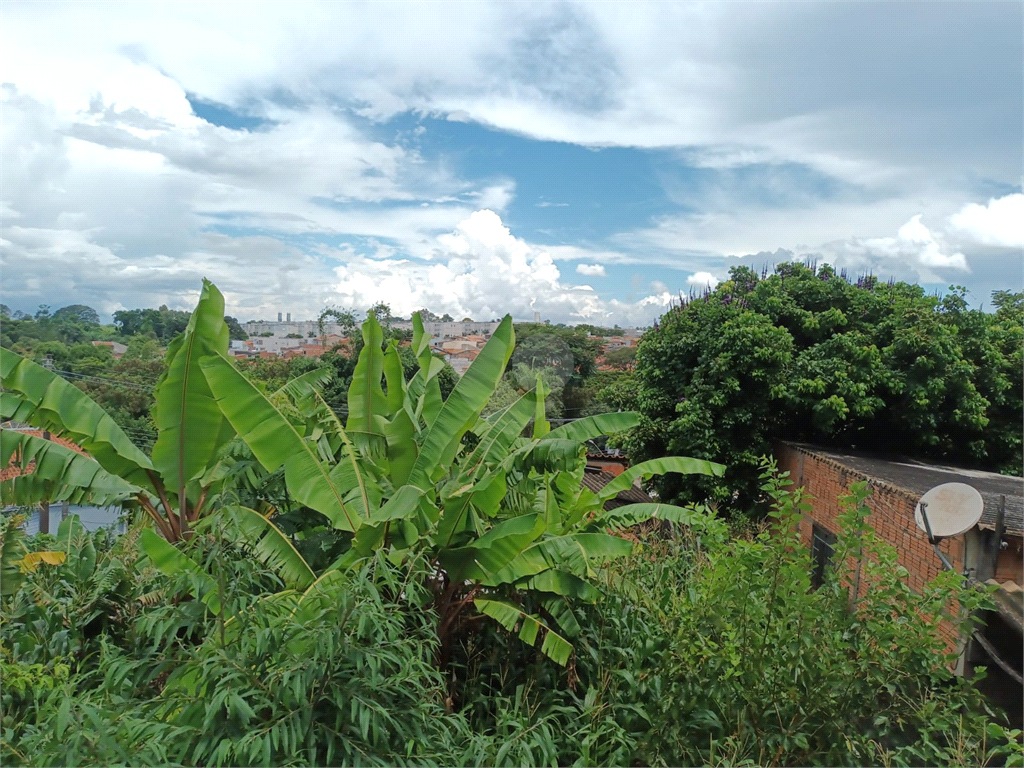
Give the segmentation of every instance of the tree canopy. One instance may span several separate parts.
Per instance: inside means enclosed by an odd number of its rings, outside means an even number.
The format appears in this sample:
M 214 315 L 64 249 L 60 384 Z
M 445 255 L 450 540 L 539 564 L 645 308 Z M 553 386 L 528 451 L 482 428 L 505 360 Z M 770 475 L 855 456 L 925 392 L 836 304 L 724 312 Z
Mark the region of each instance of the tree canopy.
M 862 449 L 882 454 L 938 460 L 990 470 L 1020 472 L 1022 392 L 1021 388 L 1022 295 L 999 291 L 994 297 L 995 314 L 967 308 L 965 289 L 953 286 L 944 298 L 926 295 L 920 286 L 899 282 L 880 283 L 870 276 L 851 282 L 826 265 L 818 268 L 791 263 L 759 275 L 742 266 L 717 288 L 671 309 L 642 339 L 636 360 L 637 404 L 645 419 L 627 441 L 632 456 L 639 460 L 667 452 L 699 456 L 726 464 L 730 469 L 716 493 L 724 500 L 737 490 L 741 506 L 757 498 L 757 457 L 771 452 L 774 440 L 800 440 L 828 446 Z M 666 498 L 710 490 L 707 482 L 666 478 L 660 489 Z

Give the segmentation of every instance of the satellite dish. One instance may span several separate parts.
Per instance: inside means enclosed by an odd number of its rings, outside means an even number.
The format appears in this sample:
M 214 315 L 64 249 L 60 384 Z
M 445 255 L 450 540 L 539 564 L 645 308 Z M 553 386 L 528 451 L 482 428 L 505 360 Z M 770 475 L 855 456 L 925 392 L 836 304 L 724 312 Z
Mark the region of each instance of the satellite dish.
M 962 483 L 953 482 L 936 486 L 923 495 L 915 510 L 915 522 L 922 531 L 928 532 L 922 513 L 921 505 L 926 504 L 926 511 L 932 534 L 936 538 L 945 538 L 965 533 L 976 525 L 981 518 L 984 507 L 984 501 L 980 493 L 972 486 Z

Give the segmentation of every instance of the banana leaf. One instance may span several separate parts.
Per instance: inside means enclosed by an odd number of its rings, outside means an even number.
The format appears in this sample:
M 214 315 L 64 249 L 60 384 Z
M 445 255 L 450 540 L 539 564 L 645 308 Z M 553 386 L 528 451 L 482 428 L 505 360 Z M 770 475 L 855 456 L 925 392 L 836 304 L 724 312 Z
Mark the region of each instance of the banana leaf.
M 525 580 L 520 586 L 540 592 L 550 593 L 566 597 L 576 598 L 592 603 L 596 601 L 600 595 L 599 590 L 579 577 L 567 572 L 556 569 L 549 569 Z
M 525 548 L 540 537 L 545 529 L 544 517 L 539 514 L 519 516 L 498 524 L 469 546 L 443 550 L 437 556 L 453 581 L 472 580 L 490 584 L 492 575 L 499 572 L 523 554 Z
M 477 477 L 484 467 L 494 465 L 504 458 L 513 442 L 522 432 L 535 412 L 537 397 L 537 390 L 530 390 L 504 409 L 490 416 L 486 430 L 480 430 L 480 442 L 464 463 L 464 474 L 476 473 Z
M 349 411 L 346 429 L 352 431 L 360 431 L 378 434 L 382 433 L 382 421 L 389 414 L 388 404 L 381 384 L 384 363 L 383 342 L 383 331 L 375 316 L 371 313 L 362 326 L 364 345 L 359 354 L 348 393 L 348 403 Z
M 193 589 L 193 594 L 205 604 L 213 614 L 218 615 L 222 609 L 216 582 L 194 561 L 151 529 L 146 527 L 140 534 L 139 543 L 153 566 L 168 576 L 176 576 L 182 573 L 189 574 Z
M 572 645 L 543 621 L 513 604 L 503 600 L 483 598 L 476 598 L 474 602 L 475 607 L 482 613 L 494 619 L 508 631 L 514 632 L 517 625 L 522 622 L 518 635 L 528 645 L 533 646 L 540 630 L 544 629 L 544 637 L 541 648 L 543 653 L 561 666 L 565 666 L 572 652 Z
M 567 423 L 550 431 L 544 439 L 565 439 L 583 442 L 601 436 L 625 431 L 639 424 L 639 415 L 632 412 L 618 412 L 594 415 Z
M 311 586 L 316 579 L 314 572 L 286 535 L 271 521 L 251 508 L 240 506 L 224 507 L 224 514 L 235 524 L 233 527 L 260 561 L 277 571 L 289 589 L 303 590 Z M 225 531 L 229 536 L 233 528 L 229 526 Z
M 5 391 L 0 396 L 0 418 L 29 424 L 42 429 L 48 429 L 82 447 L 103 469 L 133 485 L 155 490 L 147 473 L 154 466 L 149 458 L 135 446 L 109 415 L 96 403 L 75 386 L 43 367 L 7 349 L 0 349 L 0 380 Z
M 285 395 L 294 402 L 308 397 L 314 393 L 319 393 L 323 387 L 333 379 L 334 373 L 330 368 L 325 367 L 312 370 L 291 379 L 274 392 L 275 396 Z
M 487 586 L 497 586 L 501 584 L 511 584 L 549 569 L 565 570 L 578 576 L 591 578 L 596 575 L 592 566 L 596 564 L 603 564 L 611 560 L 629 555 L 633 550 L 633 543 L 625 539 L 602 533 L 576 533 L 540 539 L 527 547 L 502 569 L 480 581 Z
M 293 499 L 325 515 L 336 528 L 353 531 L 359 527 L 359 520 L 347 509 L 340 491 L 330 477 L 330 468 L 318 459 L 315 449 L 263 394 L 223 357 L 211 356 L 201 360 L 201 368 L 220 407 L 238 434 L 246 443 L 262 466 L 270 473 L 284 466 L 286 486 Z
M 468 431 L 491 396 L 503 372 L 514 346 L 514 333 L 510 316 L 506 316 L 443 405 L 422 443 L 408 482 L 427 489 L 432 482 L 431 476 L 436 468 L 448 466 L 456 455 L 463 435 Z
M 723 475 L 725 469 L 723 465 L 699 459 L 672 456 L 657 458 L 632 466 L 602 488 L 598 495 L 598 499 L 605 501 L 614 497 L 619 493 L 632 487 L 635 480 L 639 478 L 648 479 L 653 476 L 672 472 L 684 474 L 702 474 L 719 477 Z
M 186 496 L 195 503 L 200 491 L 198 483 L 189 483 L 212 464 L 219 448 L 233 436 L 233 431 L 225 419 L 199 367 L 199 358 L 215 354 L 226 355 L 229 344 L 229 331 L 224 318 L 224 299 L 216 287 L 205 278 L 199 301 L 184 332 L 172 341 L 167 351 L 167 369 L 158 381 L 155 392 L 154 418 L 159 433 L 152 450 L 152 463 L 161 475 L 166 488 L 178 495 L 179 513 L 184 521 Z
M 601 510 L 587 525 L 588 530 L 622 529 L 652 520 L 663 520 L 703 530 L 716 531 L 725 524 L 709 513 L 692 507 L 686 507 L 657 503 L 636 503 L 622 506 L 612 510 Z
M 546 399 L 548 392 L 542 376 L 538 373 L 537 377 L 535 410 L 533 430 L 533 439 L 541 439 L 551 431 L 550 423 L 546 419 Z
M 30 472 L 3 482 L 0 486 L 0 498 L 8 505 L 29 506 L 44 501 L 65 501 L 105 506 L 120 502 L 143 491 L 139 488 L 106 471 L 92 458 L 54 442 L 26 433 L 4 428 L 0 433 L 0 466 L 8 467 L 15 456 L 21 468 Z

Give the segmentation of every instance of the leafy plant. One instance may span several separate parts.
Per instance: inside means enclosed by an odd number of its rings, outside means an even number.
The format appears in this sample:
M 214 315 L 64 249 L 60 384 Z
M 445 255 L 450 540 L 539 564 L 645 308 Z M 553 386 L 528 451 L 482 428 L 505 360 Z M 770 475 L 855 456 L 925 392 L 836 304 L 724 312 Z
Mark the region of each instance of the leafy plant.
M 673 307 L 643 338 L 637 351 L 635 406 L 644 418 L 626 443 L 634 461 L 675 452 L 721 462 L 728 467 L 722 483 L 704 478 L 667 478 L 657 484 L 665 500 L 714 497 L 745 512 L 760 502 L 758 461 L 779 440 L 796 440 L 940 460 L 992 470 L 1020 471 L 1022 389 L 1019 371 L 1024 338 L 1020 294 L 998 293 L 996 313 L 967 309 L 964 290 L 953 287 L 944 299 L 925 295 L 922 287 L 903 283 L 880 283 L 870 276 L 849 282 L 831 268 L 782 263 L 769 276 L 738 267 L 714 290 Z
M 272 401 L 220 355 L 204 357 L 200 367 L 228 421 L 266 472 L 282 471 L 289 498 L 323 516 L 330 527 L 351 535 L 349 549 L 325 572 L 317 574 L 272 519 L 275 510 L 233 509 L 238 531 L 264 561 L 275 564 L 288 586 L 307 594 L 332 571 L 350 567 L 379 550 L 398 561 L 410 556 L 424 556 L 432 565 L 433 606 L 438 611 L 439 662 L 445 664 L 453 637 L 466 628 L 472 609 L 489 616 L 560 663 L 567 663 L 576 626 L 570 610 L 571 600 L 594 600 L 594 590 L 587 583 L 602 564 L 631 552 L 633 543 L 607 533 L 656 516 L 701 525 L 705 519 L 694 511 L 663 505 L 638 505 L 606 515 L 603 504 L 639 476 L 670 471 L 721 474 L 722 468 L 706 461 L 667 458 L 643 464 L 599 495 L 581 488 L 584 465 L 582 442 L 608 431 L 621 431 L 636 422 L 631 413 L 596 416 L 551 430 L 545 416 L 543 384 L 486 419 L 481 416 L 514 350 L 511 320 L 506 317 L 447 399 L 442 398 L 437 378 L 443 364 L 433 356 L 418 316 L 414 316 L 413 352 L 420 370 L 406 383 L 395 341 L 383 349 L 383 331 L 372 312 L 363 325 L 363 343 L 348 392 L 348 423 L 344 426 L 313 386 L 288 389 L 291 407 Z M 167 566 L 191 569 L 188 564 L 167 554 Z M 532 418 L 533 438 L 519 437 Z M 319 532 L 297 531 L 297 540 Z

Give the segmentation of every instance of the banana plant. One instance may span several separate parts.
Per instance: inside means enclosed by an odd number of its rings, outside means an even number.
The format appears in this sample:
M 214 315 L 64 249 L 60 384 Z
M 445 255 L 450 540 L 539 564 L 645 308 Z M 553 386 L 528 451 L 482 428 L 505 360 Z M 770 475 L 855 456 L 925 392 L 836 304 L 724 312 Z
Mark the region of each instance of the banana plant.
M 224 319 L 224 298 L 212 283 L 204 280 L 199 302 L 184 332 L 169 344 L 165 371 L 156 384 L 154 414 L 159 434 L 150 457 L 134 444 L 102 408 L 61 376 L 9 350 L 0 350 L 0 417 L 50 431 L 80 446 L 86 455 L 13 429 L 3 429 L 0 454 L 5 467 L 15 457 L 28 472 L 2 485 L 3 501 L 25 505 L 47 500 L 63 500 L 100 505 L 116 504 L 143 509 L 163 538 L 173 543 L 188 537 L 196 520 L 206 511 L 212 487 L 207 477 L 220 452 L 235 434 L 215 401 L 199 366 L 200 359 L 211 354 L 227 354 L 229 332 Z
M 597 495 L 582 487 L 586 439 L 631 428 L 639 421 L 635 414 L 618 413 L 589 417 L 552 430 L 544 416 L 544 381 L 508 407 L 485 418 L 480 416 L 503 374 L 515 344 L 511 318 L 505 318 L 447 399 L 442 399 L 436 378 L 443 364 L 433 356 L 419 316 L 415 314 L 412 347 L 419 370 L 405 382 L 395 342 L 385 348 L 382 330 L 371 313 L 362 327 L 364 341 L 348 392 L 348 421 L 343 425 L 313 386 L 290 393 L 289 403 L 275 402 L 249 381 L 220 353 L 201 359 L 200 366 L 225 417 L 267 473 L 282 470 L 291 499 L 323 514 L 336 529 L 351 535 L 349 550 L 323 572 L 316 574 L 274 522 L 274 512 L 235 508 L 233 534 L 248 542 L 257 557 L 277 567 L 293 598 L 300 602 L 326 580 L 382 552 L 394 561 L 421 555 L 434 565 L 433 589 L 442 664 L 451 643 L 475 612 L 489 616 L 560 664 L 568 662 L 578 625 L 571 611 L 574 601 L 595 599 L 594 577 L 603 564 L 632 552 L 633 543 L 613 532 L 654 517 L 712 529 L 714 521 L 698 510 L 659 504 L 632 505 L 606 512 L 604 503 L 638 479 L 666 472 L 722 474 L 723 466 L 695 459 L 665 458 L 638 465 Z

